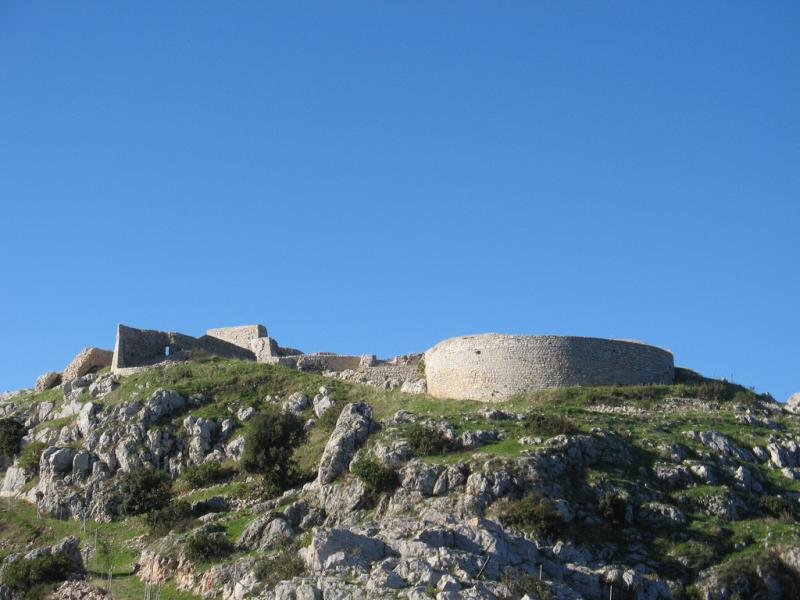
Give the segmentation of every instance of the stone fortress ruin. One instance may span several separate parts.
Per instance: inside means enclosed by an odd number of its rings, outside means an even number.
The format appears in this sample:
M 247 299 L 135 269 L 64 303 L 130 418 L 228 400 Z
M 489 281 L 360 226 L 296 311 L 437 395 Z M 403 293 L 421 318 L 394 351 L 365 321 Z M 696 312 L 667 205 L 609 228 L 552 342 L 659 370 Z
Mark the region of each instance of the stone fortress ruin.
M 371 354 L 345 355 L 328 352 L 304 353 L 297 349 L 280 346 L 261 324 L 209 329 L 203 336 L 195 337 L 180 333 L 140 329 L 119 324 L 117 330 L 114 352 L 86 347 L 62 373 L 46 372 L 37 383 L 37 389 L 43 389 L 103 367 L 110 367 L 113 374 L 123 375 L 204 356 L 249 360 L 323 374 L 347 381 L 389 388 L 398 388 L 409 393 L 428 393 L 434 397 L 461 400 L 503 401 L 523 392 L 544 388 L 574 386 L 652 384 L 669 384 L 674 379 L 674 362 L 672 352 L 640 342 L 587 337 L 510 335 L 491 333 L 457 337 L 441 341 L 424 353 L 408 354 L 382 360 Z
M 457 337 L 440 342 L 426 352 L 424 356 L 427 387 L 428 393 L 435 397 L 492 401 L 502 401 L 527 391 L 551 387 L 648 384 L 670 384 L 674 378 L 674 360 L 671 352 L 639 342 L 572 336 L 527 336 L 490 333 Z
M 318 352 L 307 354 L 297 349 L 280 346 L 275 339 L 268 336 L 267 329 L 262 325 L 250 325 L 209 329 L 203 336 L 196 338 L 180 333 L 138 329 L 118 324 L 114 353 L 111 365 L 112 372 L 123 375 L 130 374 L 162 363 L 186 360 L 196 356 L 208 355 L 256 361 L 262 363 L 278 365 L 303 371 L 322 373 L 350 381 L 389 388 L 402 387 L 408 391 L 425 392 L 421 367 L 422 354 L 400 355 L 387 360 L 380 360 L 374 355 L 345 355 L 329 352 Z

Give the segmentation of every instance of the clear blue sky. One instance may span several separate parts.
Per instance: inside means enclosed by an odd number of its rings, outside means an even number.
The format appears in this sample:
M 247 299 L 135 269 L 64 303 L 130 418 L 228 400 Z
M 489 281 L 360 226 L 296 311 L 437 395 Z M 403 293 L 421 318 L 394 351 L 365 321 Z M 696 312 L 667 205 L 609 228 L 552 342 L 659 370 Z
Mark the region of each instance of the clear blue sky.
M 556 333 L 642 339 L 674 350 L 677 363 L 713 376 L 726 376 L 783 400 L 800 385 L 800 6 L 795 0 L 768 2 L 269 2 L 73 2 L 6 0 L 0 3 L 0 332 L 0 390 L 30 385 L 41 371 L 62 368 L 83 345 L 113 346 L 116 323 L 201 334 L 207 327 L 262 322 L 281 343 L 305 349 L 388 355 L 425 349 L 444 337 L 475 332 Z

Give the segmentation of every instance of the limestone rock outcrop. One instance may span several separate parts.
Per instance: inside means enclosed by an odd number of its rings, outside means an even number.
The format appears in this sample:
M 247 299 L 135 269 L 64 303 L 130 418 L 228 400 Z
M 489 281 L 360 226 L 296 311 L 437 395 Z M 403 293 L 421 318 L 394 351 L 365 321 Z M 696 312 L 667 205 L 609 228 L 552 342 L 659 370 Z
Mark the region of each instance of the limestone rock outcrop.
M 367 438 L 373 425 L 371 406 L 364 403 L 351 403 L 344 407 L 338 419 L 335 427 L 325 447 L 319 464 L 317 481 L 322 484 L 330 483 L 340 474 L 347 470 L 357 447 Z
M 796 413 L 800 413 L 800 391 L 791 395 L 787 400 L 786 405 L 786 409 L 792 412 Z

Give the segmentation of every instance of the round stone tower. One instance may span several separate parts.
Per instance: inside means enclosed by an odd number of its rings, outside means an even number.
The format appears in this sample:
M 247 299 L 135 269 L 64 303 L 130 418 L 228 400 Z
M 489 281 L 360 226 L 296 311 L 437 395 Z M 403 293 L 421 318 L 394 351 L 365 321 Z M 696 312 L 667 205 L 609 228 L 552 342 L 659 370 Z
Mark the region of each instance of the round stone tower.
M 470 399 L 489 401 L 504 401 L 519 393 L 535 389 L 572 386 L 650 384 L 671 384 L 674 377 L 674 362 L 672 352 L 639 342 L 572 336 L 527 336 L 489 333 L 451 338 L 437 344 L 425 353 L 425 369 L 428 393 L 439 398 Z

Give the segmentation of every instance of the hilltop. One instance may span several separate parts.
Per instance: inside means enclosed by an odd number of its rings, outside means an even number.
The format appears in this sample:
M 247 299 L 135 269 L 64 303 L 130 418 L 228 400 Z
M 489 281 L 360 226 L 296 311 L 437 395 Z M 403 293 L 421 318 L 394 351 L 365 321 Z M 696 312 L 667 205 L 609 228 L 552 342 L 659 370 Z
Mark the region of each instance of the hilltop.
M 796 598 L 800 587 L 800 419 L 770 397 L 678 368 L 670 385 L 577 386 L 528 392 L 494 403 L 442 398 L 373 386 L 275 364 L 197 356 L 124 375 L 102 368 L 45 390 L 7 394 L 0 400 L 1 438 L 6 456 L 0 518 L 0 598 L 42 597 L 70 577 L 55 597 L 140 598 L 193 598 L 521 598 Z

